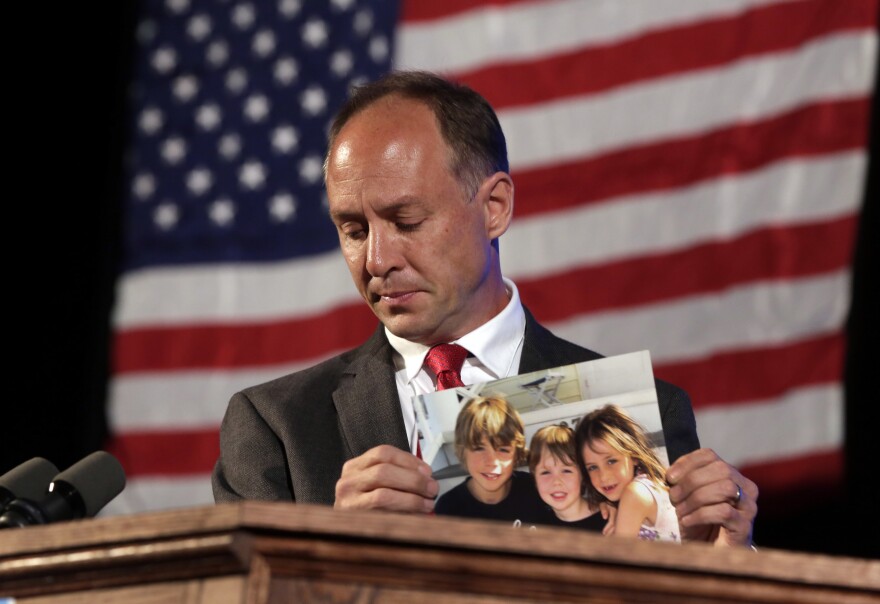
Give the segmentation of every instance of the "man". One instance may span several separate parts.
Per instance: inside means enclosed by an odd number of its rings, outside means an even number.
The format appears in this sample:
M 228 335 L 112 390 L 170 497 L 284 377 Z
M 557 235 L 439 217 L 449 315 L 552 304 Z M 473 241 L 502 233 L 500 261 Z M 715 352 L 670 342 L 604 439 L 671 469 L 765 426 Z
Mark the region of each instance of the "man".
M 557 338 L 540 326 L 520 303 L 515 284 L 502 277 L 497 240 L 507 230 L 513 214 L 514 186 L 509 174 L 504 137 L 493 110 L 484 99 L 471 90 L 423 72 L 396 73 L 359 89 L 335 118 L 331 131 L 324 171 L 331 216 L 338 230 L 341 249 L 357 289 L 383 324 L 363 346 L 310 368 L 233 395 L 221 429 L 221 453 L 212 478 L 217 502 L 249 498 L 332 504 L 339 508 L 367 508 L 430 513 L 439 489 L 429 466 L 417 457 L 417 440 L 411 396 L 435 389 L 436 375 L 422 364 L 431 346 L 456 342 L 470 353 L 460 373 L 465 384 L 600 358 L 596 353 Z M 710 540 L 722 545 L 750 544 L 758 487 L 708 450 L 700 450 L 688 395 L 668 383 L 656 382 L 664 432 L 671 461 L 679 458 L 669 469 L 670 492 L 687 538 Z

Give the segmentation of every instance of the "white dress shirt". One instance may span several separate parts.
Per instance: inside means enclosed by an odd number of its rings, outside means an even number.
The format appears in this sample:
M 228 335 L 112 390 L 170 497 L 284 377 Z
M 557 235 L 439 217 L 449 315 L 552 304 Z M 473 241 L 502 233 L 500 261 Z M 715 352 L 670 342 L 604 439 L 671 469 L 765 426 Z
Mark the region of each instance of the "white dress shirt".
M 522 351 L 525 328 L 525 316 L 515 284 L 511 280 L 503 279 L 509 294 L 509 302 L 502 311 L 486 323 L 453 342 L 466 348 L 470 353 L 463 366 L 461 373 L 463 383 L 468 385 L 517 375 Z M 413 399 L 417 395 L 436 391 L 436 377 L 422 366 L 429 347 L 421 344 L 409 341 L 394 335 L 386 328 L 386 335 L 394 351 L 393 358 L 396 370 L 395 377 L 405 425 L 412 453 L 416 454 L 418 439 Z

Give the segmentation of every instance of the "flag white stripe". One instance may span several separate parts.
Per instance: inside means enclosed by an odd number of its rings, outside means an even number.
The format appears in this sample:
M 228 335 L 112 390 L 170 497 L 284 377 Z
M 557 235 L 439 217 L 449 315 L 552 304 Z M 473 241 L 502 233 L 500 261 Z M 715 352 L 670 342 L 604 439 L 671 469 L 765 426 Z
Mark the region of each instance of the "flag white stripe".
M 593 156 L 630 146 L 694 135 L 731 124 L 771 117 L 813 102 L 867 96 L 873 88 L 873 57 L 877 50 L 877 35 L 873 32 L 851 32 L 827 36 L 790 52 L 760 56 L 713 69 L 690 72 L 622 87 L 603 94 L 569 98 L 526 107 L 500 110 L 498 116 L 506 136 L 511 168 L 515 171 Z
M 696 414 L 699 435 L 702 446 L 714 449 L 725 461 L 739 467 L 772 459 L 777 460 L 837 448 L 843 444 L 844 422 L 843 388 L 838 383 L 793 390 L 776 399 L 741 403 L 733 407 L 726 406 L 700 410 Z
M 710 239 L 731 237 L 765 225 L 783 225 L 830 219 L 854 212 L 860 203 L 866 160 L 863 150 L 818 157 L 782 161 L 758 171 L 728 176 L 680 189 L 618 198 L 614 203 L 590 205 L 565 212 L 517 218 L 501 240 L 502 268 L 514 280 L 561 272 L 574 267 L 681 249 Z M 119 283 L 116 327 L 128 327 L 260 321 L 319 313 L 335 306 L 360 302 L 340 252 L 333 251 L 313 261 L 285 261 L 269 265 L 227 265 L 209 270 L 202 267 L 144 270 L 122 276 Z M 688 216 L 687 229 L 681 228 L 681 216 Z
M 662 10 L 657 10 L 656 0 L 633 0 L 611 3 L 564 0 L 552 2 L 539 2 L 501 7 L 489 6 L 426 22 L 408 22 L 400 27 L 396 38 L 395 65 L 400 68 L 463 72 L 473 70 L 492 63 L 534 59 L 574 50 L 585 45 L 605 45 L 643 34 L 649 31 L 681 26 L 689 23 L 735 16 L 752 7 L 782 3 L 775 0 L 700 0 L 664 0 Z
M 851 215 L 857 211 L 861 200 L 867 160 L 863 149 L 812 158 L 798 158 L 778 162 L 760 170 L 718 178 L 680 189 L 647 193 L 618 198 L 614 202 L 574 207 L 565 211 L 517 218 L 500 242 L 503 270 L 514 279 L 535 278 L 583 266 L 688 248 L 698 243 L 734 237 L 761 227 L 802 224 Z
M 284 375 L 310 367 L 323 359 L 311 359 L 301 363 L 273 366 L 268 368 L 218 371 L 201 370 L 119 375 L 113 377 L 110 384 L 110 395 L 109 418 L 118 435 L 133 431 L 161 429 L 203 429 L 217 426 L 222 418 L 229 400 L 233 394 L 245 388 L 266 382 Z
M 122 275 L 117 290 L 118 300 L 114 321 L 116 328 L 128 328 L 146 325 L 202 324 L 224 319 L 235 322 L 268 321 L 323 312 L 334 306 L 358 300 L 358 295 L 351 281 L 344 261 L 339 250 L 335 249 L 323 255 L 272 263 L 235 264 L 146 269 Z
M 214 504 L 209 473 L 176 477 L 136 477 L 128 480 L 123 492 L 102 509 L 99 518 L 119 515 L 127 515 L 144 512 Z
M 649 349 L 654 364 L 700 359 L 712 352 L 759 348 L 764 346 L 784 344 L 839 331 L 847 314 L 849 301 L 849 268 L 825 275 L 794 280 L 757 282 L 724 290 L 631 309 L 611 310 L 577 317 L 569 321 L 549 324 L 549 328 L 562 338 L 587 346 L 607 355 L 623 354 L 634 350 Z
M 598 313 L 548 325 L 559 336 L 609 355 L 649 348 L 654 363 L 701 357 L 712 351 L 757 348 L 819 336 L 839 330 L 848 308 L 848 269 L 833 274 L 796 280 L 763 282 L 708 295 L 694 296 L 631 309 Z M 315 364 L 319 359 L 311 359 L 297 364 L 233 371 L 180 371 L 164 373 L 116 375 L 111 382 L 110 414 L 117 433 L 156 429 L 199 429 L 219 424 L 231 395 L 239 390 Z

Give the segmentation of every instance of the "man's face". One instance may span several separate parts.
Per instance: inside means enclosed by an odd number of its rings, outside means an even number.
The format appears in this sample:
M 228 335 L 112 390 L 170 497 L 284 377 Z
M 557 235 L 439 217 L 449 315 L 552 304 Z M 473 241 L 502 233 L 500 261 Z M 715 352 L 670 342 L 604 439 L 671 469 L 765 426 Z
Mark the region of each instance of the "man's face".
M 487 178 L 473 200 L 466 200 L 461 185 L 449 169 L 449 149 L 443 140 L 431 110 L 420 102 L 393 97 L 380 100 L 352 118 L 337 136 L 329 157 L 326 182 L 331 216 L 337 227 L 342 251 L 358 291 L 385 326 L 395 335 L 428 345 L 455 340 L 489 320 L 506 305 L 508 298 L 502 283 L 497 256 L 490 242 L 506 230 L 512 205 L 512 182 L 503 172 Z M 510 199 L 498 201 L 508 191 Z
M 510 482 L 514 469 L 515 446 L 511 444 L 499 445 L 497 449 L 483 436 L 479 445 L 473 449 L 465 449 L 464 456 L 462 462 L 471 477 L 471 481 L 467 483 L 470 491 L 475 498 L 484 503 L 496 504 L 507 496 L 512 486 Z

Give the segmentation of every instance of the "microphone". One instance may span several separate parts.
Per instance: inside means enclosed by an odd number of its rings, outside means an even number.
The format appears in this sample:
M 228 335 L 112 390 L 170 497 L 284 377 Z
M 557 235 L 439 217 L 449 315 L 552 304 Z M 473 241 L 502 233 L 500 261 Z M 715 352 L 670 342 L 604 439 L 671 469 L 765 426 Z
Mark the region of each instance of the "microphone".
M 35 457 L 21 464 L 0 477 L 0 510 L 5 509 L 8 504 L 16 498 L 33 499 L 39 498 L 46 490 L 53 477 L 58 474 L 58 469 L 52 462 L 40 457 Z
M 123 490 L 125 483 L 125 476 L 123 468 L 117 459 L 105 451 L 97 451 L 84 458 L 63 472 L 57 474 L 39 500 L 19 497 L 10 502 L 0 518 L 0 529 L 21 527 L 89 517 L 93 516 Z

